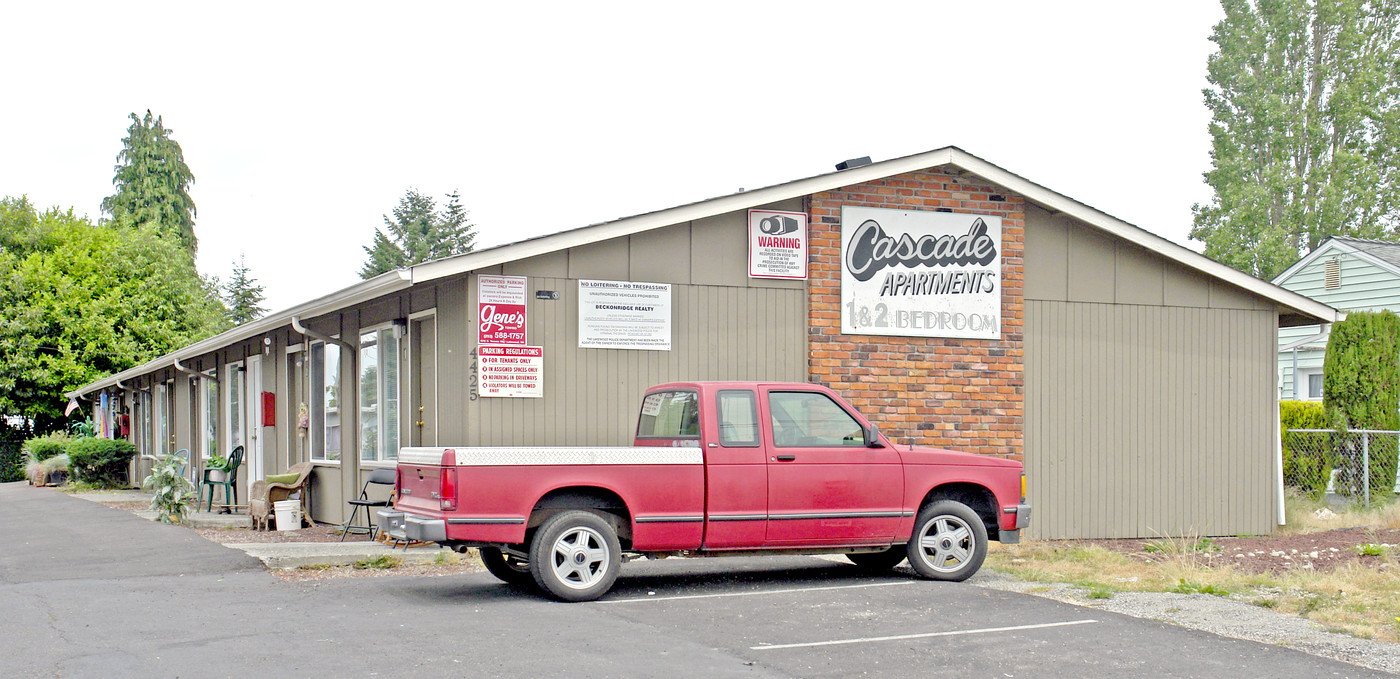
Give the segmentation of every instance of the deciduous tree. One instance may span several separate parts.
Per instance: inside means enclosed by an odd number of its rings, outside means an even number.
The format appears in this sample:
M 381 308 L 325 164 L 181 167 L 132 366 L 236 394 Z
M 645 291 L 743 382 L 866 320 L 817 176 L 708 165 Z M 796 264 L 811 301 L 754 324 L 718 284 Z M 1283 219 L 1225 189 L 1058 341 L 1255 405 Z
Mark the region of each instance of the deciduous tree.
M 38 433 L 63 429 L 64 393 L 91 381 L 128 368 L 223 329 L 225 312 L 214 290 L 196 272 L 193 261 L 177 242 L 161 237 L 155 224 L 135 225 L 124 215 L 100 226 L 58 208 L 39 213 L 25 198 L 0 199 L 0 357 L 0 416 L 18 416 L 33 422 Z
M 1400 35 L 1397 31 L 1400 0 L 1221 0 L 1226 18 L 1216 25 L 1211 39 L 1219 48 L 1209 59 L 1205 102 L 1211 112 L 1212 168 L 1204 177 L 1216 194 L 1208 205 L 1195 205 L 1192 238 L 1205 243 L 1205 254 L 1248 273 L 1268 280 L 1330 236 L 1391 237 L 1400 223 L 1400 164 L 1395 153 L 1400 142 Z

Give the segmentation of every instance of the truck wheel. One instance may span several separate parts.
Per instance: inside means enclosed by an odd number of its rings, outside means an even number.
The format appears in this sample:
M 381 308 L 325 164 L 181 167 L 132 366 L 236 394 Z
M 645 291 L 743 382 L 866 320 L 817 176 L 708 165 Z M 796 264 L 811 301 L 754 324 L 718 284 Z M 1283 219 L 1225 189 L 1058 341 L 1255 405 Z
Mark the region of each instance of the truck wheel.
M 897 546 L 881 552 L 851 553 L 844 556 L 854 564 L 863 569 L 872 571 L 892 569 L 906 558 L 906 549 Z
M 535 583 L 530 571 L 528 562 L 517 557 L 504 554 L 499 548 L 491 547 L 483 547 L 478 550 L 482 562 L 487 571 L 502 581 L 512 585 L 527 585 Z
M 914 570 L 924 578 L 949 581 L 962 581 L 974 574 L 985 560 L 988 539 L 985 526 L 976 512 L 963 503 L 951 500 L 942 500 L 926 506 L 920 511 L 915 523 L 915 531 L 907 547 L 907 557 Z
M 597 599 L 611 588 L 620 570 L 621 556 L 620 544 L 611 524 L 595 513 L 579 510 L 569 510 L 556 515 L 545 521 L 536 532 L 530 548 L 529 567 L 535 581 L 550 594 L 563 601 L 577 602 Z

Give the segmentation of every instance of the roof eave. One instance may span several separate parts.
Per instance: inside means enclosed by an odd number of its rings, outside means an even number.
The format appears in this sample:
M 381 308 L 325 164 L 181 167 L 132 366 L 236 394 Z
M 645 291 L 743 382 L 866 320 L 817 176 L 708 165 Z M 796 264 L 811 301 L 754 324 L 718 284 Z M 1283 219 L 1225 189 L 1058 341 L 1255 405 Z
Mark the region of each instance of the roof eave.
M 292 317 L 311 318 L 410 287 L 412 283 L 408 269 L 399 269 L 378 276 L 288 309 L 262 317 L 173 351 L 148 362 L 83 386 L 64 395 L 71 399 L 114 386 L 120 381 L 130 379 L 172 366 L 175 361 L 194 358 L 234 343 L 290 325 Z

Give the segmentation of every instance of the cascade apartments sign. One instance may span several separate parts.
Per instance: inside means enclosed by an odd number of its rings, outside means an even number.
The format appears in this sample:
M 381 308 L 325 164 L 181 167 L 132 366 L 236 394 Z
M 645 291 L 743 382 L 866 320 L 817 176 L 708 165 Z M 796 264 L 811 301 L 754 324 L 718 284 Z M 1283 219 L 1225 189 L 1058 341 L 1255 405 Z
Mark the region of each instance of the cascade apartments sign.
M 842 332 L 846 334 L 987 339 L 1000 339 L 1001 284 L 1001 218 L 991 216 L 844 206 L 842 212 Z

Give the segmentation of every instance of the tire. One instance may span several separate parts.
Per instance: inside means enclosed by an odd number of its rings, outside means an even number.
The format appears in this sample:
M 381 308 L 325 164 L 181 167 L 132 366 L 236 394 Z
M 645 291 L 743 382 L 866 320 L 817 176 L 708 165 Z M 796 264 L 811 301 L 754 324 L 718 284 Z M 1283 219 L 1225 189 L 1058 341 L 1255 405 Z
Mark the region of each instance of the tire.
M 518 586 L 534 585 L 534 577 L 530 571 L 528 562 L 517 557 L 504 554 L 499 548 L 491 547 L 483 547 L 478 550 L 482 562 L 487 571 L 505 583 Z
M 595 600 L 608 591 L 614 583 L 620 570 L 621 556 L 620 543 L 611 524 L 596 513 L 580 510 L 567 510 L 546 520 L 536 531 L 530 550 L 529 569 L 536 583 L 550 595 L 563 601 L 578 602 Z
M 985 525 L 976 512 L 961 502 L 950 500 L 941 500 L 925 506 L 919 513 L 916 519 L 914 532 L 907 546 L 907 558 L 916 572 L 924 578 L 947 581 L 963 581 L 973 575 L 980 567 L 985 559 L 988 541 Z
M 881 552 L 863 553 L 853 553 L 844 555 L 856 566 L 865 570 L 875 571 L 892 569 L 906 558 L 907 549 L 897 546 Z

